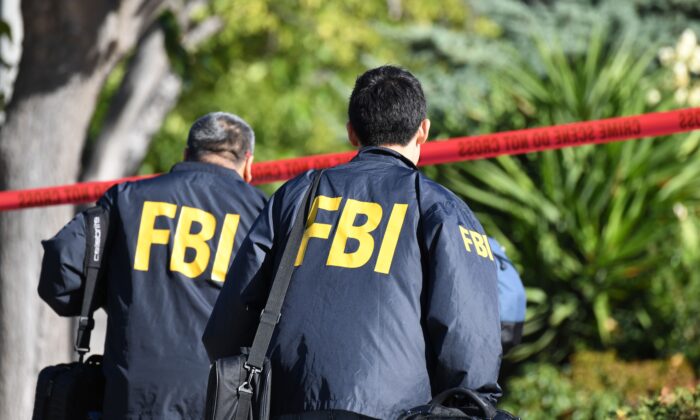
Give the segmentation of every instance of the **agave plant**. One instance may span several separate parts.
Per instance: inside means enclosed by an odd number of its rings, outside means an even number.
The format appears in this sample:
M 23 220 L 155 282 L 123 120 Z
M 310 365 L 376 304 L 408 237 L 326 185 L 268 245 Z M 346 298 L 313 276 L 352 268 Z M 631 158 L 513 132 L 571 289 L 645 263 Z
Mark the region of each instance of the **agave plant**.
M 700 135 L 696 133 L 668 137 L 584 147 L 441 166 L 431 170 L 431 175 L 463 197 L 477 212 L 487 231 L 505 245 L 509 256 L 517 262 L 528 290 L 529 305 L 524 344 L 511 351 L 510 359 L 520 360 L 537 355 L 548 360 L 561 360 L 581 347 L 613 347 L 625 355 L 648 357 L 676 351 L 692 352 L 692 341 L 700 339 L 700 332 L 693 319 L 700 302 L 700 278 L 694 273 L 700 265 L 698 249 L 698 214 L 700 194 Z M 630 36 L 611 44 L 609 31 L 597 30 L 591 35 L 586 53 L 570 57 L 553 41 L 535 40 L 538 54 L 535 60 L 514 53 L 512 62 L 492 75 L 491 108 L 501 111 L 488 124 L 500 130 L 515 129 L 634 114 L 667 108 L 672 101 L 664 100 L 653 107 L 647 103 L 647 93 L 667 75 L 656 64 L 654 47 L 634 45 Z

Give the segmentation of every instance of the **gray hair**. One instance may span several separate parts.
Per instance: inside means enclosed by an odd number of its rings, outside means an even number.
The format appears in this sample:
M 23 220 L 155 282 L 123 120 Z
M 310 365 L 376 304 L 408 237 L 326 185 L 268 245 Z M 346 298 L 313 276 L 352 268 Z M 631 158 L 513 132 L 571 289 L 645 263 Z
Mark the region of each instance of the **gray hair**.
M 197 119 L 190 129 L 187 141 L 187 146 L 193 159 L 197 159 L 207 154 L 214 154 L 223 155 L 235 163 L 239 163 L 243 161 L 247 153 L 252 154 L 254 150 L 255 138 L 253 129 L 241 118 L 233 114 L 222 112 L 211 112 Z

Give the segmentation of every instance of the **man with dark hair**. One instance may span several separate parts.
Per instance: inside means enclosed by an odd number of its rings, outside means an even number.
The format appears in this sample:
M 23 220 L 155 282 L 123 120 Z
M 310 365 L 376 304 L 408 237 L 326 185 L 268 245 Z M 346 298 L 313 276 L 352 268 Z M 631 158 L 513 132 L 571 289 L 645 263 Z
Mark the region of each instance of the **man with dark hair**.
M 273 365 L 272 415 L 290 419 L 395 418 L 411 408 L 427 403 L 434 395 L 456 386 L 475 390 L 486 400 L 494 404 L 501 392 L 497 383 L 501 354 L 496 265 L 486 235 L 470 208 L 450 191 L 423 176 L 415 167 L 430 128 L 422 86 L 411 73 L 391 65 L 370 70 L 358 78 L 349 103 L 348 137 L 361 150 L 351 162 L 324 171 L 307 219 L 306 229 L 296 257 L 295 268 L 268 355 Z M 232 265 L 233 278 L 224 285 L 202 339 L 212 360 L 238 354 L 239 348 L 251 345 L 277 264 L 296 213 L 303 210 L 301 200 L 313 177 L 313 170 L 286 183 L 275 193 L 249 233 Z
M 109 214 L 109 229 L 103 267 L 105 274 L 99 281 L 94 308 L 103 307 L 108 315 L 103 368 L 106 379 L 103 419 L 191 419 L 203 417 L 209 361 L 199 339 L 230 266 L 231 260 L 266 201 L 264 195 L 250 185 L 255 134 L 246 122 L 234 115 L 218 112 L 205 115 L 194 123 L 189 133 L 184 161 L 175 165 L 169 173 L 151 179 L 121 184 L 111 188 L 97 203 Z M 60 316 L 75 316 L 79 314 L 85 285 L 83 266 L 85 250 L 86 216 L 81 212 L 53 238 L 42 243 L 45 251 L 38 293 Z
M 364 147 L 390 145 L 406 146 L 416 134 L 416 127 L 428 133 L 430 122 L 426 117 L 426 101 L 419 81 L 409 73 L 390 66 L 385 66 L 365 73 L 358 78 L 354 89 L 351 95 L 348 112 L 349 120 L 348 127 L 350 139 L 356 147 L 360 145 Z

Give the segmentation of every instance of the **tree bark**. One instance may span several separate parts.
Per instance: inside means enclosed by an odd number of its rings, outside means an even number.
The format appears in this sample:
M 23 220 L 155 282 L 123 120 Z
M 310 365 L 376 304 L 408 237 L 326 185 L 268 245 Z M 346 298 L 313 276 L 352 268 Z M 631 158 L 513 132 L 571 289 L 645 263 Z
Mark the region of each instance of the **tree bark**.
M 165 35 L 159 24 L 154 24 L 142 38 L 134 56 L 129 62 L 127 72 L 110 106 L 104 124 L 81 178 L 87 181 L 108 180 L 133 175 L 137 171 L 145 156 L 153 136 L 160 128 L 167 115 L 177 103 L 182 89 L 182 80 L 171 68 L 165 44 Z M 184 48 L 190 52 L 223 28 L 223 21 L 218 17 L 211 17 L 194 26 L 190 24 L 191 7 L 199 2 L 191 1 L 178 8 L 172 7 L 177 16 L 179 25 L 184 29 L 181 41 Z
M 88 162 L 83 178 L 88 181 L 97 180 L 109 180 L 134 174 L 138 169 L 146 153 L 152 137 L 161 126 L 167 114 L 174 106 L 181 91 L 182 81 L 171 69 L 165 45 L 165 35 L 157 24 L 149 30 L 140 42 L 134 57 L 130 61 L 127 72 L 110 107 L 103 127 L 96 141 L 94 150 Z
M 0 19 L 7 24 L 10 30 L 10 37 L 0 35 L 0 94 L 3 104 L 8 103 L 12 95 L 12 91 L 18 68 L 19 61 L 21 54 L 21 48 L 23 36 L 23 27 L 20 9 L 20 0 L 4 0 L 0 2 Z M 3 123 L 5 118 L 4 105 L 0 105 L 0 127 Z
M 23 0 L 22 5 L 25 33 L 22 57 L 12 99 L 8 107 L 6 124 L 0 129 L 0 189 L 16 189 L 76 182 L 85 134 L 101 87 L 108 73 L 120 57 L 133 46 L 145 27 L 153 20 L 161 1 L 157 0 L 73 0 L 69 1 Z M 37 373 L 43 365 L 69 361 L 72 336 L 68 322 L 58 318 L 39 300 L 36 290 L 42 252 L 39 241 L 52 235 L 73 216 L 71 205 L 0 213 L 0 337 L 0 419 L 30 419 Z

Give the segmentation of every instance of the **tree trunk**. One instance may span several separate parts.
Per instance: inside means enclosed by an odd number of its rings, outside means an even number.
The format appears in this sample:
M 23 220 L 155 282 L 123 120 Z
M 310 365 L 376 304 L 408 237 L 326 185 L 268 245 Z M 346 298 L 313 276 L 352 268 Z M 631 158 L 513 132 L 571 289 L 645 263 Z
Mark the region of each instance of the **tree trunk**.
M 64 2 L 43 0 L 23 0 L 22 5 L 25 37 L 21 62 L 12 100 L 8 107 L 6 124 L 0 129 L 0 189 L 16 189 L 75 182 L 85 135 L 102 83 L 114 64 L 136 41 L 156 12 L 161 1 L 135 0 L 73 0 Z M 71 333 L 68 322 L 59 319 L 39 299 L 36 291 L 42 253 L 39 241 L 52 235 L 72 217 L 72 206 L 56 207 L 0 213 L 0 337 L 0 419 L 30 419 L 37 372 L 44 365 L 68 361 L 70 357 Z
M 10 30 L 10 37 L 0 35 L 0 127 L 3 123 L 5 118 L 4 106 L 10 99 L 12 95 L 12 90 L 17 73 L 19 61 L 21 54 L 21 48 L 23 36 L 23 27 L 20 9 L 20 0 L 2 0 L 0 3 L 0 20 L 6 23 Z
M 103 127 L 96 141 L 94 150 L 88 162 L 83 178 L 88 181 L 97 180 L 109 180 L 135 174 L 146 153 L 152 137 L 161 126 L 168 112 L 174 107 L 181 90 L 182 82 L 178 76 L 172 72 L 165 46 L 165 35 L 158 25 L 154 25 L 144 36 L 128 66 L 128 70 L 110 107 Z
M 102 129 L 93 149 L 81 178 L 87 181 L 108 180 L 133 175 L 141 164 L 154 134 L 160 129 L 167 115 L 176 104 L 182 89 L 182 79 L 172 71 L 165 43 L 165 35 L 160 25 L 154 24 L 146 33 L 141 40 L 134 56 L 129 63 L 127 72 L 110 106 Z M 195 0 L 186 3 L 177 8 L 171 5 L 183 32 L 181 42 L 186 51 L 193 51 L 202 43 L 223 28 L 223 20 L 215 16 L 207 19 L 192 27 L 190 20 L 191 8 L 201 3 Z

